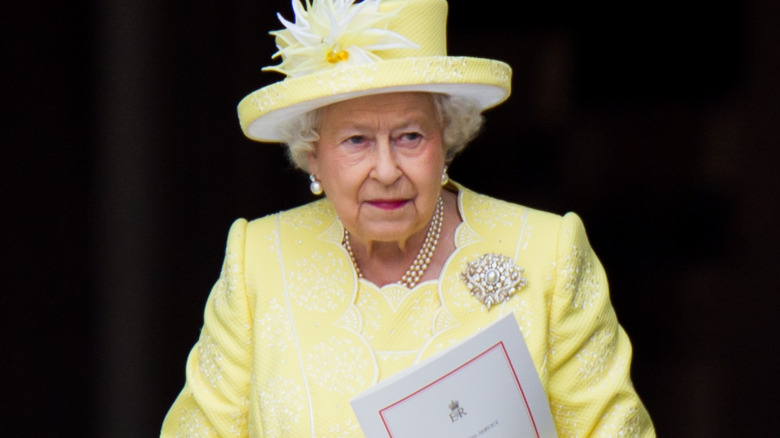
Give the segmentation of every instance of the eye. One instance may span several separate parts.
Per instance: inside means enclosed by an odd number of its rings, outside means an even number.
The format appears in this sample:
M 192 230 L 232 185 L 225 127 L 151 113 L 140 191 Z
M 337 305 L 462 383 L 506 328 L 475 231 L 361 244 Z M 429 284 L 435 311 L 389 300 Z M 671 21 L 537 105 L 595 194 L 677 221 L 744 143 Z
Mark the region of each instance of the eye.
M 364 144 L 366 141 L 366 137 L 361 135 L 356 135 L 349 137 L 343 142 L 349 145 L 355 145 L 355 146 Z
M 414 131 L 409 131 L 411 132 L 406 132 L 402 134 L 397 138 L 396 142 L 398 145 L 410 147 L 418 145 L 422 141 L 423 137 L 421 133 Z

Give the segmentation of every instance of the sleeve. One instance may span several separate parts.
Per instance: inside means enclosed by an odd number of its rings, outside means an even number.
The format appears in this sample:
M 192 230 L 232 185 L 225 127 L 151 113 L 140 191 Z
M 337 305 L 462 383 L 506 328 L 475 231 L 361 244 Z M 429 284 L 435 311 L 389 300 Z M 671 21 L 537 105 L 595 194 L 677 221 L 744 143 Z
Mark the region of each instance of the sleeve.
M 550 336 L 548 396 L 559 437 L 655 437 L 655 430 L 646 410 L 635 391 L 630 379 L 631 345 L 625 332 L 618 322 L 610 300 L 607 280 L 602 266 L 590 247 L 581 219 L 572 212 L 563 217 L 558 236 L 555 284 L 550 312 Z
M 250 338 L 252 321 L 250 303 L 245 285 L 244 256 L 246 221 L 241 219 L 236 221 L 230 229 L 222 271 L 209 296 L 204 313 L 204 324 L 198 341 L 191 351 L 187 361 L 185 386 L 166 415 L 161 432 L 161 437 L 242 437 L 248 435 L 249 384 L 252 347 Z

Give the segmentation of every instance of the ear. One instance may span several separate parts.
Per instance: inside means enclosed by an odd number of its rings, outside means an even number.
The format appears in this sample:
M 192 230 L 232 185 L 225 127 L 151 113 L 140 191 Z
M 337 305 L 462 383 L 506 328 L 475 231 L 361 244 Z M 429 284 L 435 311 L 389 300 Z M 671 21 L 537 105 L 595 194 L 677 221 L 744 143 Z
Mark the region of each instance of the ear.
M 315 152 L 310 152 L 306 155 L 309 173 L 313 175 L 318 175 L 319 171 L 319 162 Z

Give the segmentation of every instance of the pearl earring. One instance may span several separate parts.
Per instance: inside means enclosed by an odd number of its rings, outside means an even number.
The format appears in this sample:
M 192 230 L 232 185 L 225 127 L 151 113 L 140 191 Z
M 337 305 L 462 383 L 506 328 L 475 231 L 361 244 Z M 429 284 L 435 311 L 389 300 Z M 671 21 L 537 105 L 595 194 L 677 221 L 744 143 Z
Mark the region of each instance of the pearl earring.
M 313 174 L 310 174 L 309 178 L 311 182 L 310 185 L 310 191 L 315 195 L 320 195 L 324 192 L 320 183 Z
M 444 166 L 441 176 L 441 186 L 445 186 L 449 181 L 449 177 L 447 173 L 448 167 L 446 166 Z

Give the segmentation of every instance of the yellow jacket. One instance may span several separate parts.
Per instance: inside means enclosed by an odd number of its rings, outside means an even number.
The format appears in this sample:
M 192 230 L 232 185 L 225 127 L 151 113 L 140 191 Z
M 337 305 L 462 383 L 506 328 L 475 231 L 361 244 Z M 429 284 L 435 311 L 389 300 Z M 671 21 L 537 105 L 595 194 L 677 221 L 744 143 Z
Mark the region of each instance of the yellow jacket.
M 380 374 L 376 351 L 363 332 L 368 322 L 355 302 L 360 283 L 342 244 L 343 228 L 330 203 L 324 199 L 301 207 L 249 222 L 237 220 L 230 230 L 222 273 L 209 296 L 201 336 L 188 358 L 185 386 L 166 416 L 161 436 L 172 437 L 250 436 L 258 437 L 362 437 L 348 400 L 387 376 Z M 500 201 L 460 188 L 458 202 L 463 222 L 456 231 L 456 249 L 444 267 L 438 281 L 417 286 L 431 288 L 439 303 L 427 325 L 426 339 L 414 356 L 414 363 L 452 345 L 510 312 L 514 313 L 547 394 L 559 437 L 614 436 L 655 437 L 653 426 L 629 379 L 631 346 L 613 311 L 604 270 L 590 247 L 581 220 L 572 212 L 562 217 Z M 488 309 L 470 294 L 460 275 L 468 262 L 491 252 L 512 257 L 529 282 L 508 301 Z

